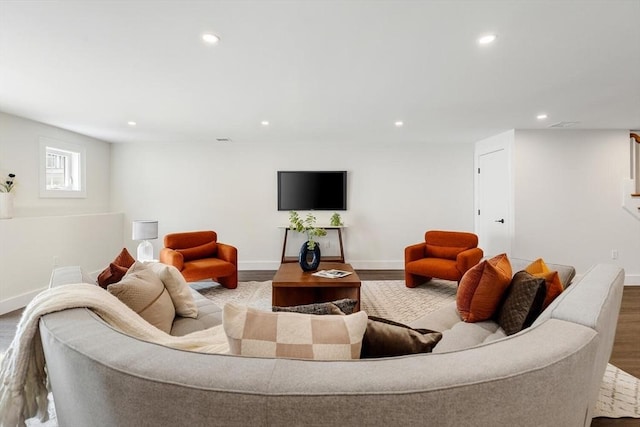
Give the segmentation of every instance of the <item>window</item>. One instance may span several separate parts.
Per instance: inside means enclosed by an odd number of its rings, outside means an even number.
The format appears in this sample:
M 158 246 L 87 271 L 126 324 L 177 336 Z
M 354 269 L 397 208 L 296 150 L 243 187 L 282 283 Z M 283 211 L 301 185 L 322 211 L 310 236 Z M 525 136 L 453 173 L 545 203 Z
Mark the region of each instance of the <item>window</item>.
M 42 137 L 40 140 L 40 197 L 47 198 L 82 198 L 86 197 L 85 171 L 85 149 L 77 145 Z

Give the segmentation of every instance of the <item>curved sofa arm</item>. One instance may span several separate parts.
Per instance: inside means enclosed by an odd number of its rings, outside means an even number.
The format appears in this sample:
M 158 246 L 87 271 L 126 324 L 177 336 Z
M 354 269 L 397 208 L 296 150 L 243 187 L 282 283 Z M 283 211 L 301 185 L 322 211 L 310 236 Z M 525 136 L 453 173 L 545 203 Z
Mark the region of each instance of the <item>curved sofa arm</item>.
M 472 248 L 463 251 L 458 254 L 456 259 L 457 263 L 457 269 L 463 274 L 472 267 L 479 263 L 483 256 L 483 251 L 479 248 Z
M 176 267 L 180 271 L 182 271 L 184 267 L 184 258 L 182 254 L 170 248 L 161 248 L 160 255 L 160 259 L 159 257 L 160 262 Z
M 405 264 L 409 262 L 425 258 L 426 254 L 426 243 L 419 243 L 417 244 L 411 245 L 405 248 Z
M 218 258 L 231 263 L 232 264 L 237 266 L 237 249 L 233 246 L 226 244 L 217 242 L 217 248 Z

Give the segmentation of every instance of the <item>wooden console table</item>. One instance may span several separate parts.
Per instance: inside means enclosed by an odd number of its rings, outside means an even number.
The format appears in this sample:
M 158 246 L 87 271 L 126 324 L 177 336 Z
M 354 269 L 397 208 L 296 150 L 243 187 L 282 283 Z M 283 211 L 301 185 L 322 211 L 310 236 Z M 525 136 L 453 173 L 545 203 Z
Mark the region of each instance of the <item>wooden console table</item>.
M 337 230 L 337 235 L 339 242 L 340 252 L 340 256 L 321 256 L 321 261 L 326 262 L 332 262 L 345 263 L 343 243 L 341 230 L 346 226 L 321 226 L 320 228 L 327 230 Z M 299 258 L 288 256 L 290 257 L 285 257 L 288 233 L 291 229 L 287 226 L 284 227 L 285 231 L 282 250 L 281 263 L 297 262 Z

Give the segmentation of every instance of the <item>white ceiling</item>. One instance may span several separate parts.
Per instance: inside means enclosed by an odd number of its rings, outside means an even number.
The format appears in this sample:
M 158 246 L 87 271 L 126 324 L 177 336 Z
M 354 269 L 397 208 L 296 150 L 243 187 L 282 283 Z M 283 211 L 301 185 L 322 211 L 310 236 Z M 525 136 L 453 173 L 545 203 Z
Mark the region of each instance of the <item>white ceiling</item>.
M 225 136 L 237 142 L 260 143 L 330 142 L 364 144 L 372 142 L 407 143 L 469 143 L 509 129 L 541 129 L 561 121 L 579 121 L 572 129 L 640 129 L 640 0 L 548 1 L 355 1 L 0 1 L 0 110 L 113 142 L 165 142 L 212 141 Z M 497 42 L 481 48 L 475 39 L 489 31 L 498 34 Z M 204 44 L 200 35 L 208 30 L 222 37 L 217 47 Z M 550 117 L 543 122 L 535 117 L 543 111 Z M 394 127 L 395 120 L 404 120 L 403 128 Z M 129 119 L 139 123 L 135 128 L 127 126 Z M 259 122 L 269 120 L 268 128 Z

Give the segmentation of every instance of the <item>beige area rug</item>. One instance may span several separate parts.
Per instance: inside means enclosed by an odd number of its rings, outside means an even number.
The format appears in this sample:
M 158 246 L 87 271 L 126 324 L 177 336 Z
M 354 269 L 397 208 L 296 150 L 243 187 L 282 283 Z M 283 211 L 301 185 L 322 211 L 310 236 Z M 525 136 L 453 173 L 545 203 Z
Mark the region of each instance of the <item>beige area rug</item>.
M 386 281 L 363 281 L 361 289 L 361 308 L 370 315 L 382 317 L 404 323 L 410 323 L 425 314 L 435 310 L 454 300 L 457 286 L 454 282 L 434 280 L 428 285 L 410 289 L 400 280 L 388 280 Z M 640 380 L 610 364 L 608 364 L 604 377 L 594 416 L 612 418 L 640 418 Z M 201 293 L 222 307 L 226 302 L 234 301 L 265 310 L 271 310 L 271 282 L 241 282 L 236 290 L 229 290 L 217 285 L 202 289 Z

